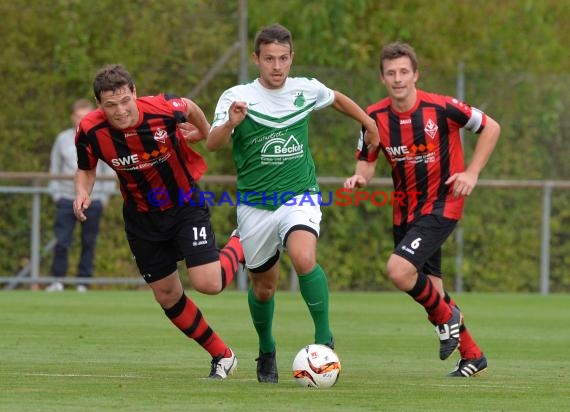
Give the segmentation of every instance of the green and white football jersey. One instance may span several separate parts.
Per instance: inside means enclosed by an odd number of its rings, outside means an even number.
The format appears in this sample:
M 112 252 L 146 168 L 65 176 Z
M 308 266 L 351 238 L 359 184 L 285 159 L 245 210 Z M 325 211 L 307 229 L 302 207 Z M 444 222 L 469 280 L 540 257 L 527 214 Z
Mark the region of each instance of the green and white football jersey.
M 308 127 L 311 113 L 332 104 L 334 100 L 334 92 L 316 79 L 289 77 L 280 89 L 266 89 L 256 80 L 247 84 L 235 86 L 225 91 L 220 98 L 216 107 L 212 128 L 227 122 L 228 110 L 233 101 L 244 101 L 248 103 L 248 112 L 246 118 L 232 131 L 233 155 L 237 171 L 237 188 L 242 199 L 247 195 L 247 204 L 264 209 L 274 210 L 293 196 L 306 192 L 315 193 L 319 191 L 313 159 L 308 144 Z

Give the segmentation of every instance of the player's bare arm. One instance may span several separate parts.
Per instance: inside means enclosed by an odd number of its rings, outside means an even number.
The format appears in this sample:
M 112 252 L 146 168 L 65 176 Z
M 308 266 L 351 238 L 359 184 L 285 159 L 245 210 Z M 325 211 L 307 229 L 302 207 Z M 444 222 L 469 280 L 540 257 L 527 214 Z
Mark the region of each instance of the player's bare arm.
M 198 142 L 206 138 L 210 129 L 210 125 L 200 107 L 192 101 L 186 98 L 183 98 L 187 106 L 187 110 L 186 115 L 189 122 L 180 124 L 179 127 L 186 141 L 190 143 Z
M 366 161 L 359 160 L 356 165 L 355 174 L 345 180 L 344 184 L 344 188 L 352 190 L 353 189 L 366 186 L 370 181 L 373 177 L 375 173 L 375 169 L 377 161 L 370 162 Z
M 91 202 L 90 195 L 94 185 L 96 176 L 96 168 L 89 170 L 84 170 L 78 169 L 75 175 L 75 186 L 76 196 L 73 205 L 74 214 L 78 220 L 84 222 L 87 218 L 84 212 L 90 206 Z
M 464 172 L 453 174 L 445 183 L 451 187 L 452 192 L 455 197 L 468 196 L 471 194 L 477 183 L 479 175 L 493 152 L 500 135 L 500 125 L 493 119 L 487 115 L 486 125 L 480 134 L 470 163 Z
M 364 136 L 364 141 L 369 151 L 375 151 L 379 145 L 380 141 L 377 126 L 373 119 L 350 98 L 342 93 L 335 90 L 334 92 L 335 96 L 333 107 L 337 110 L 356 120 L 366 128 L 366 132 Z
M 243 121 L 247 114 L 247 103 L 243 101 L 233 101 L 228 110 L 228 119 L 224 124 L 212 128 L 207 136 L 206 144 L 207 150 L 214 151 L 220 149 L 229 142 L 233 129 Z

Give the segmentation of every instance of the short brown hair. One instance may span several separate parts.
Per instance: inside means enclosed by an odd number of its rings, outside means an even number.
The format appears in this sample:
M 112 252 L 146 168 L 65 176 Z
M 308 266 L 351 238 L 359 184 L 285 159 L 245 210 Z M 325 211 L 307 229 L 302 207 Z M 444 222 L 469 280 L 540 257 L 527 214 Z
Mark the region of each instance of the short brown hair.
M 77 100 L 72 104 L 71 108 L 73 113 L 78 110 L 86 109 L 93 110 L 94 106 L 93 102 L 87 99 L 82 98 Z
M 125 67 L 120 64 L 113 64 L 105 66 L 98 71 L 93 82 L 93 91 L 98 102 L 101 102 L 101 93 L 105 91 L 115 91 L 127 85 L 132 93 L 134 90 L 134 82 L 132 77 Z
M 260 50 L 260 45 L 275 43 L 288 44 L 290 48 L 290 52 L 292 52 L 292 36 L 290 31 L 285 27 L 277 23 L 263 28 L 256 34 L 254 42 L 254 51 L 257 56 L 259 56 Z
M 395 42 L 384 46 L 380 54 L 380 60 L 379 65 L 380 71 L 383 75 L 383 62 L 386 60 L 393 60 L 402 57 L 409 57 L 411 62 L 413 71 L 416 72 L 418 68 L 418 60 L 415 51 L 413 47 L 406 43 L 400 42 Z

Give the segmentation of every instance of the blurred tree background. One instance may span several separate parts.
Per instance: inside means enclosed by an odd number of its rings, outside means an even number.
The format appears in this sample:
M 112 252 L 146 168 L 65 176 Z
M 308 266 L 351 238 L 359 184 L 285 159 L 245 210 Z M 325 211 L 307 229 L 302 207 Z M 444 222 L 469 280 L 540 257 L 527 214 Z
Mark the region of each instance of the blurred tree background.
M 385 96 L 378 80 L 378 56 L 381 45 L 394 40 L 408 41 L 415 47 L 420 59 L 420 88 L 456 96 L 458 67 L 465 67 L 465 101 L 489 113 L 502 124 L 502 138 L 481 179 L 570 179 L 570 123 L 567 114 L 570 103 L 570 63 L 567 40 L 570 36 L 570 0 L 547 0 L 463 0 L 379 2 L 375 0 L 327 1 L 287 0 L 247 0 L 249 54 L 257 29 L 278 21 L 293 32 L 295 59 L 292 75 L 315 77 L 329 86 L 347 94 L 364 107 Z M 222 56 L 238 41 L 238 1 L 208 0 L 36 0 L 0 0 L 2 58 L 0 62 L 0 171 L 48 171 L 50 148 L 58 132 L 70 126 L 70 104 L 79 97 L 92 98 L 91 83 L 95 71 L 105 63 L 124 63 L 136 79 L 138 95 L 170 92 L 187 97 Z M 464 232 L 464 289 L 468 291 L 537 291 L 539 287 L 541 196 L 540 189 L 506 190 L 479 188 L 469 199 L 461 226 Z M 385 273 L 384 263 L 392 248 L 390 208 L 364 204 L 358 207 L 323 207 L 324 218 L 318 256 L 329 273 L 331 289 L 392 290 Z M 313 115 L 311 143 L 319 175 L 345 177 L 353 172 L 355 147 L 359 126 L 331 108 Z M 26 195 L 0 194 L 0 274 L 12 275 L 28 261 L 31 199 Z M 137 276 L 123 233 L 120 198 L 116 196 L 105 213 L 97 251 L 97 276 Z M 566 269 L 570 260 L 570 192 L 554 191 L 551 230 L 551 291 L 570 291 L 570 274 Z M 238 81 L 239 61 L 237 52 L 194 98 L 211 120 L 219 94 Z M 219 240 L 225 239 L 235 225 L 235 208 L 224 206 L 214 208 L 213 219 Z M 209 174 L 235 174 L 229 149 L 212 154 L 197 146 L 209 161 Z M 49 196 L 42 199 L 42 245 L 51 239 L 54 207 Z M 444 270 L 450 279 L 455 274 L 455 240 L 451 238 L 444 249 Z M 477 136 L 465 133 L 467 159 Z M 283 260 L 283 286 L 287 285 L 288 259 Z M 208 185 L 208 190 L 234 190 L 226 185 Z M 256 70 L 250 59 L 249 78 L 256 78 Z M 42 274 L 48 274 L 49 256 L 42 265 Z M 380 167 L 379 176 L 389 176 L 386 166 Z M 323 191 L 336 190 L 334 186 L 323 185 Z M 22 182 L 1 181 L 2 185 Z

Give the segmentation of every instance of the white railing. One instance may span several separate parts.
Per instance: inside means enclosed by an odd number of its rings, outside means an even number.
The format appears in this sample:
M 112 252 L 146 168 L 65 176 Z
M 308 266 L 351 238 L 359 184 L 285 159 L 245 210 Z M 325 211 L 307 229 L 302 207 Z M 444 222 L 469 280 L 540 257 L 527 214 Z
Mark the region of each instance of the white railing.
M 0 284 L 7 284 L 6 288 L 12 288 L 18 284 L 30 284 L 32 288 L 38 288 L 39 284 L 50 283 L 54 281 L 53 277 L 40 276 L 40 264 L 42 248 L 40 244 L 41 222 L 41 195 L 49 193 L 45 182 L 54 179 L 74 179 L 69 175 L 52 175 L 40 172 L 0 172 L 0 181 L 13 181 L 28 182 L 28 185 L 12 186 L 0 185 L 0 193 L 29 194 L 32 198 L 32 222 L 30 230 L 30 265 L 13 276 L 0 276 Z M 534 180 L 487 180 L 483 179 L 478 182 L 479 187 L 510 189 L 533 188 L 542 190 L 542 206 L 540 256 L 540 294 L 549 294 L 550 266 L 550 226 L 552 191 L 556 189 L 570 189 L 570 181 Z M 96 284 L 123 284 L 136 285 L 145 284 L 141 277 L 100 277 L 99 278 L 81 279 L 81 282 Z M 462 256 L 463 244 L 461 227 L 455 234 L 457 243 L 455 288 L 457 292 L 462 292 Z M 235 184 L 235 176 L 227 175 L 208 175 L 202 178 L 201 183 L 206 184 Z M 336 185 L 341 188 L 345 177 L 321 177 L 318 182 L 323 185 Z M 392 181 L 388 178 L 374 178 L 368 186 L 377 187 L 391 187 Z M 247 281 L 244 272 L 239 272 L 237 282 L 239 290 L 245 289 Z M 72 284 L 78 280 L 67 276 L 64 281 Z M 102 180 L 110 180 L 114 177 L 101 177 Z M 49 249 L 49 244 L 43 249 Z

